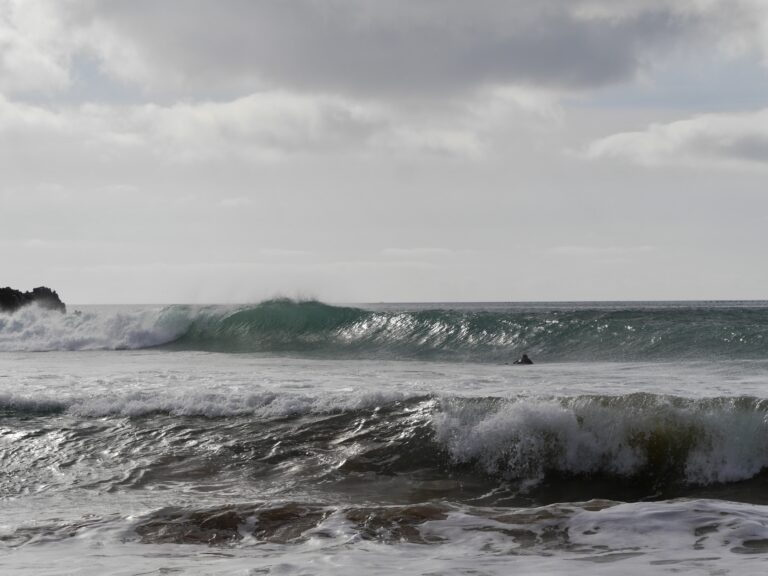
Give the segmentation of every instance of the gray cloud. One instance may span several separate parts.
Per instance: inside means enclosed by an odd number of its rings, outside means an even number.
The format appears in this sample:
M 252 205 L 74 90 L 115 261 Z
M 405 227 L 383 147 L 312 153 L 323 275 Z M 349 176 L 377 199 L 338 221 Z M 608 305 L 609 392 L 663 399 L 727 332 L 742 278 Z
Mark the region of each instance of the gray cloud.
M 723 26 L 725 9 L 720 3 L 701 5 L 695 2 L 648 2 L 631 10 L 626 3 L 550 0 L 533 2 L 518 0 L 324 0 L 241 0 L 91 1 L 68 3 L 67 24 L 87 31 L 107 73 L 144 85 L 151 89 L 192 89 L 200 91 L 252 90 L 272 86 L 310 91 L 408 96 L 451 94 L 487 85 L 519 84 L 562 89 L 585 89 L 632 78 L 638 71 L 676 43 L 710 32 L 713 21 Z

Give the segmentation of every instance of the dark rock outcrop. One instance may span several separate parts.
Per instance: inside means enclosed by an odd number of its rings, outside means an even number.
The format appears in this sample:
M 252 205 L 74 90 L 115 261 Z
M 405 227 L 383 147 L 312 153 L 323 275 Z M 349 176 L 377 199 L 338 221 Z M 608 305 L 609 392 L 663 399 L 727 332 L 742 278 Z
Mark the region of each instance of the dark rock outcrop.
M 261 508 L 257 505 L 227 506 L 201 510 L 185 510 L 181 508 L 167 508 L 156 512 L 138 524 L 136 531 L 140 536 L 143 543 L 156 544 L 160 543 L 230 545 L 242 539 L 246 529 L 252 528 L 252 534 L 258 541 L 285 544 L 299 542 L 306 539 L 305 533 L 319 525 L 330 514 L 324 507 L 294 503 L 287 503 L 273 508 Z
M 45 287 L 38 287 L 28 292 L 22 292 L 8 287 L 0 288 L 0 311 L 5 312 L 14 312 L 20 308 L 34 303 L 44 308 L 59 311 L 63 313 L 66 312 L 65 304 L 61 301 L 57 293 L 49 288 Z

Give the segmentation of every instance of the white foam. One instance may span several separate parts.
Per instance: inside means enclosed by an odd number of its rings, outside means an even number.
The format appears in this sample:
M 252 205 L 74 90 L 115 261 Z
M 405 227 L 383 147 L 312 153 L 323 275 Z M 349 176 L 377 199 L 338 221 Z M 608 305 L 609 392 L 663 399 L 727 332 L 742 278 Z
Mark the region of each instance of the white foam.
M 442 543 L 430 545 L 369 541 L 359 538 L 341 512 L 329 515 L 307 541 L 287 544 L 263 543 L 247 537 L 239 544 L 221 549 L 202 545 L 142 544 L 130 526 L 135 519 L 117 517 L 104 521 L 86 523 L 73 534 L 73 529 L 44 529 L 45 537 L 38 537 L 4 557 L 3 565 L 8 573 L 52 575 L 61 573 L 126 575 L 162 571 L 182 571 L 186 574 L 310 574 L 342 576 L 361 574 L 386 575 L 398 572 L 413 574 L 529 574 L 533 576 L 576 573 L 642 575 L 659 573 L 756 575 L 765 573 L 764 555 L 768 538 L 768 511 L 767 507 L 706 500 L 621 504 L 599 510 L 588 504 L 563 504 L 534 509 L 455 509 L 446 519 L 429 521 L 417 527 L 420 532 Z M 28 526 L 28 511 L 9 504 L 8 524 L 0 532 L 8 537 L 21 519 Z
M 642 502 L 621 504 L 597 511 L 581 510 L 569 520 L 569 532 L 571 543 L 594 548 L 618 549 L 630 545 L 639 549 L 671 552 L 672 550 L 705 551 L 720 554 L 729 549 L 738 553 L 744 553 L 743 546 L 751 541 L 762 541 L 764 550 L 768 552 L 768 507 L 715 500 L 679 500 L 666 502 Z
M 135 391 L 126 393 L 108 394 L 103 393 L 95 396 L 61 396 L 55 397 L 45 394 L 33 396 L 7 393 L 0 394 L 0 407 L 25 412 L 38 412 L 61 411 L 77 417 L 94 418 L 110 416 L 133 417 L 157 413 L 162 413 L 174 416 L 202 416 L 206 417 L 249 416 L 264 418 L 277 418 L 310 414 L 327 414 L 377 408 L 407 398 L 402 392 L 359 392 L 326 394 L 319 396 L 289 392 L 279 393 L 268 391 L 245 393 L 190 392 L 184 391 L 159 394 L 154 392 Z
M 512 478 L 538 479 L 551 470 L 572 474 L 599 473 L 629 475 L 640 472 L 645 466 L 658 464 L 650 459 L 665 457 L 663 465 L 679 465 L 687 481 L 701 484 L 749 479 L 768 466 L 768 414 L 759 402 L 739 404 L 739 399 L 687 401 L 657 396 L 617 398 L 613 403 L 599 397 L 556 398 L 523 398 L 474 402 L 447 399 L 442 402 L 443 410 L 433 418 L 437 441 L 444 445 L 457 463 L 476 462 L 491 474 L 501 473 Z
M 191 323 L 191 317 L 178 307 L 158 308 L 90 310 L 65 314 L 31 305 L 10 314 L 0 312 L 0 351 L 102 350 L 135 349 L 151 347 L 171 342 L 183 334 Z

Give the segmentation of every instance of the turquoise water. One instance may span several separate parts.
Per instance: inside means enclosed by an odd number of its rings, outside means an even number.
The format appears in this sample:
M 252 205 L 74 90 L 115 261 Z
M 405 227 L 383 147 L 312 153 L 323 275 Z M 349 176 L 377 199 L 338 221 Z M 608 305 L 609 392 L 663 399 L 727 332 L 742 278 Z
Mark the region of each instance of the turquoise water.
M 277 353 L 326 358 L 352 358 L 411 359 L 489 363 L 507 362 L 526 352 L 543 361 L 643 361 L 697 359 L 760 359 L 768 357 L 768 302 L 595 303 L 461 304 L 333 306 L 319 302 L 280 299 L 249 306 L 171 306 L 151 308 L 95 308 L 64 316 L 30 308 L 13 316 L 0 316 L 0 350 L 33 350 L 134 349 L 164 346 L 169 350 L 194 350 L 233 353 Z

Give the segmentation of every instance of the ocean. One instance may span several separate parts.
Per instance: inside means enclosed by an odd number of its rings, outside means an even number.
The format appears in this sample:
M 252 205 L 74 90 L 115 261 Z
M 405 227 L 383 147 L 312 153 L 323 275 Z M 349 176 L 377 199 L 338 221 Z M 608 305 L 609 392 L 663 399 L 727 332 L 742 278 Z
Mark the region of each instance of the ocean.
M 768 302 L 524 303 L 328 305 L 320 302 L 276 299 L 249 306 L 127 306 L 71 308 L 65 315 L 31 306 L 0 317 L 0 575 L 331 574 L 765 574 L 768 569 Z M 524 352 L 534 360 L 532 367 L 511 364 Z

